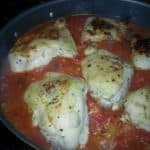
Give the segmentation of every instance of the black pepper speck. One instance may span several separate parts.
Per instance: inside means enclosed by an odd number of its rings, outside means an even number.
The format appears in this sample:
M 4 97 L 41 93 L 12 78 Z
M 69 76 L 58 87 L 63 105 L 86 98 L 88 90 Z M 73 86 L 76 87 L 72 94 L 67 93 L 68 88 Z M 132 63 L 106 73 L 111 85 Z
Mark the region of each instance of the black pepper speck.
M 91 64 L 88 64 L 88 67 L 91 67 Z

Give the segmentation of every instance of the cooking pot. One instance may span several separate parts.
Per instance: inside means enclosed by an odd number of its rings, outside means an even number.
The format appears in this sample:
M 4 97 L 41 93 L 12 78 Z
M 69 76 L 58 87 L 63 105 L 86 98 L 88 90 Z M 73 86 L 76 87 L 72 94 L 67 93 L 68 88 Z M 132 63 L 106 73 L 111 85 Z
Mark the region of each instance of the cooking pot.
M 104 0 L 54 0 L 49 2 L 48 2 L 30 9 L 23 13 L 18 16 L 9 22 L 0 32 L 0 52 L 1 50 L 0 57 L 1 61 L 6 59 L 9 50 L 12 46 L 15 41 L 16 41 L 17 37 L 24 33 L 31 28 L 36 25 L 52 18 L 56 18 L 64 16 L 69 16 L 73 14 L 93 14 L 121 19 L 133 22 L 141 25 L 145 27 L 145 28 L 149 28 L 150 26 L 150 21 L 149 17 L 150 13 L 150 4 L 143 3 L 143 2 L 127 0 L 108 0 L 110 1 Z M 36 149 L 45 149 L 40 145 L 39 145 L 22 134 L 15 128 L 14 128 L 12 123 L 6 118 L 4 112 L 3 114 L 2 110 L 0 106 L 0 119 L 3 124 L 19 138 Z

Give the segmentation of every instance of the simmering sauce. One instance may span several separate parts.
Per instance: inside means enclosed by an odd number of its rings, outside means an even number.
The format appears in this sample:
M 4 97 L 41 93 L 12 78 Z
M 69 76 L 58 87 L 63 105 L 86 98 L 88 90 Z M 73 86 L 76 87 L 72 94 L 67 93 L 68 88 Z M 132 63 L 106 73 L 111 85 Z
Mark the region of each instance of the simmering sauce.
M 54 58 L 48 65 L 26 72 L 22 73 L 13 73 L 10 69 L 10 67 L 7 62 L 3 65 L 2 74 L 0 78 L 1 86 L 0 93 L 1 101 L 1 105 L 4 113 L 6 117 L 18 130 L 30 139 L 50 150 L 50 144 L 46 142 L 45 138 L 41 134 L 39 128 L 32 126 L 32 118 L 31 114 L 28 110 L 27 104 L 23 101 L 24 93 L 27 87 L 33 82 L 42 79 L 45 73 L 52 71 L 68 73 L 68 74 L 82 77 L 82 72 L 80 64 L 84 57 L 84 49 L 88 46 L 89 42 L 83 42 L 81 39 L 81 35 L 85 21 L 88 16 L 86 15 L 79 15 L 75 16 L 66 17 L 67 25 L 76 43 L 78 51 L 78 55 L 74 58 L 70 58 L 58 57 Z M 124 111 L 123 107 L 116 111 L 113 111 L 109 109 L 105 109 L 96 103 L 93 97 L 88 92 L 87 99 L 89 116 L 90 124 L 90 129 L 89 140 L 87 144 L 84 149 L 87 150 L 109 150 L 134 150 L 132 149 L 141 150 L 146 150 L 150 149 L 150 132 L 147 132 L 141 129 L 137 129 L 136 127 L 129 123 L 123 123 L 120 121 L 120 117 Z M 119 42 L 115 41 L 105 40 L 101 42 L 97 43 L 97 47 L 100 48 L 106 49 L 121 57 L 123 59 L 129 62 L 131 61 L 131 51 L 128 39 Z M 133 78 L 129 90 L 131 91 L 150 84 L 150 70 L 134 70 Z M 131 28 L 134 32 L 145 34 L 150 31 L 145 30 L 141 27 L 130 23 L 126 25 Z M 26 35 L 21 39 L 25 42 L 29 40 L 38 32 L 38 28 L 31 34 Z M 128 33 L 127 38 L 130 38 L 130 33 Z

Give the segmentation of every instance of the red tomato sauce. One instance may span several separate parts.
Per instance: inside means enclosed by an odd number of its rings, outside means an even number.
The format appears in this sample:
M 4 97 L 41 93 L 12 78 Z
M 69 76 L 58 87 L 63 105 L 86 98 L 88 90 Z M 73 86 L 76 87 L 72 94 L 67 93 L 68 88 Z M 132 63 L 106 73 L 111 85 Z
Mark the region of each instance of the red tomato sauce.
M 27 104 L 24 101 L 23 97 L 26 89 L 32 82 L 36 81 L 41 80 L 46 72 L 54 71 L 67 73 L 71 75 L 78 76 L 82 77 L 82 71 L 80 63 L 83 58 L 85 57 L 83 52 L 86 47 L 89 43 L 84 43 L 81 39 L 81 35 L 85 21 L 87 17 L 86 15 L 82 15 L 78 16 L 72 16 L 67 18 L 67 25 L 76 43 L 79 54 L 73 59 L 69 58 L 59 57 L 54 58 L 48 65 L 38 68 L 28 72 L 22 73 L 11 73 L 8 63 L 4 64 L 4 68 L 2 71 L 2 75 L 0 79 L 1 83 L 0 98 L 1 96 L 1 105 L 6 116 L 14 126 L 16 128 L 22 133 L 34 141 L 46 148 L 50 148 L 50 144 L 46 142 L 45 138 L 41 134 L 39 128 L 33 126 L 32 123 L 31 113 L 28 110 Z M 116 111 L 107 110 L 97 104 L 93 97 L 88 93 L 87 97 L 87 101 L 89 114 L 90 126 L 89 125 L 90 131 L 89 140 L 87 144 L 84 149 L 87 150 L 95 150 L 99 149 L 106 150 L 132 150 L 134 149 L 139 150 L 143 149 L 145 150 L 150 148 L 150 133 L 145 131 L 141 129 L 136 129 L 133 125 L 121 122 L 120 117 L 123 112 L 123 107 Z M 128 42 L 123 41 L 119 42 L 106 40 L 98 43 L 96 47 L 106 49 L 121 57 L 123 59 L 127 61 L 131 61 L 131 52 L 130 47 Z M 135 70 L 131 85 L 129 90 L 135 90 L 145 85 L 150 84 L 150 71 Z M 36 30 L 29 36 L 24 36 L 24 41 L 29 40 L 34 36 Z M 142 28 L 136 27 L 141 33 Z M 137 25 L 131 25 L 134 27 Z
M 117 41 L 103 40 L 105 41 L 103 41 L 99 43 L 98 44 L 98 48 L 106 49 L 117 55 L 123 59 L 127 61 L 130 61 L 131 60 L 130 56 L 131 58 L 131 52 L 129 46 L 128 47 L 127 43 L 123 42 L 125 43 Z

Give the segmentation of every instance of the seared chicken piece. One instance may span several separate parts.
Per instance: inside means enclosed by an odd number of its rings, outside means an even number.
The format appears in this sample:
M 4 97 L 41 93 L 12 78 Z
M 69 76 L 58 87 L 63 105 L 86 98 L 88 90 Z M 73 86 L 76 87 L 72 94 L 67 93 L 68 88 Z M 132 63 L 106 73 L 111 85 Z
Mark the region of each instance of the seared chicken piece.
M 134 66 L 139 69 L 150 69 L 150 37 L 142 37 L 137 35 L 133 37 L 131 41 L 132 54 L 132 58 Z
M 131 65 L 125 62 L 110 52 L 106 50 L 100 49 L 94 51 L 94 48 L 87 48 L 85 51 L 86 54 L 89 54 L 86 58 L 82 61 L 82 70 L 84 78 L 86 79 L 90 87 L 90 90 L 93 97 L 95 97 L 98 103 L 107 108 L 118 109 L 119 105 L 123 102 L 123 99 L 126 94 L 128 90 L 128 87 L 130 83 L 132 77 L 133 71 Z M 94 52 L 90 54 L 88 53 L 91 52 L 89 51 Z
M 47 73 L 44 79 L 31 84 L 27 89 L 24 96 L 25 101 L 28 105 L 29 109 L 32 113 L 32 117 L 33 125 L 39 127 L 42 133 L 49 142 L 52 142 L 54 148 L 59 149 L 70 150 L 75 149 L 79 146 L 83 146 L 87 143 L 88 137 L 88 116 L 86 100 L 87 89 L 87 85 L 83 79 L 71 76 L 66 74 L 61 73 L 57 73 L 51 72 L 53 73 Z
M 67 28 L 65 21 L 66 20 L 60 19 L 53 21 L 49 21 L 45 27 L 43 24 L 43 28 L 41 27 L 42 28 L 36 32 L 39 32 L 35 34 L 35 36 L 28 41 L 26 42 L 21 42 L 20 43 L 21 39 L 16 42 L 16 43 L 9 53 L 8 58 L 11 69 L 14 72 L 22 72 L 34 69 L 35 68 L 48 64 L 52 59 L 52 58 L 57 56 L 74 57 L 77 53 L 77 51 L 75 43 L 72 37 L 70 32 Z M 29 34 L 25 35 L 28 36 L 32 36 L 32 34 L 30 35 L 30 31 Z
M 82 35 L 83 42 L 84 41 L 89 41 L 96 42 L 104 40 L 121 40 L 121 38 L 125 32 L 126 30 L 126 28 L 124 24 L 118 21 L 113 20 L 113 19 L 98 17 L 91 17 L 87 18 Z
M 141 128 L 145 130 L 150 131 L 150 86 L 146 86 L 144 87 L 139 89 L 135 91 L 129 93 L 127 96 L 125 104 L 124 103 L 125 111 L 126 113 L 122 116 L 121 120 L 124 121 L 128 121 L 132 123 L 139 128 Z

